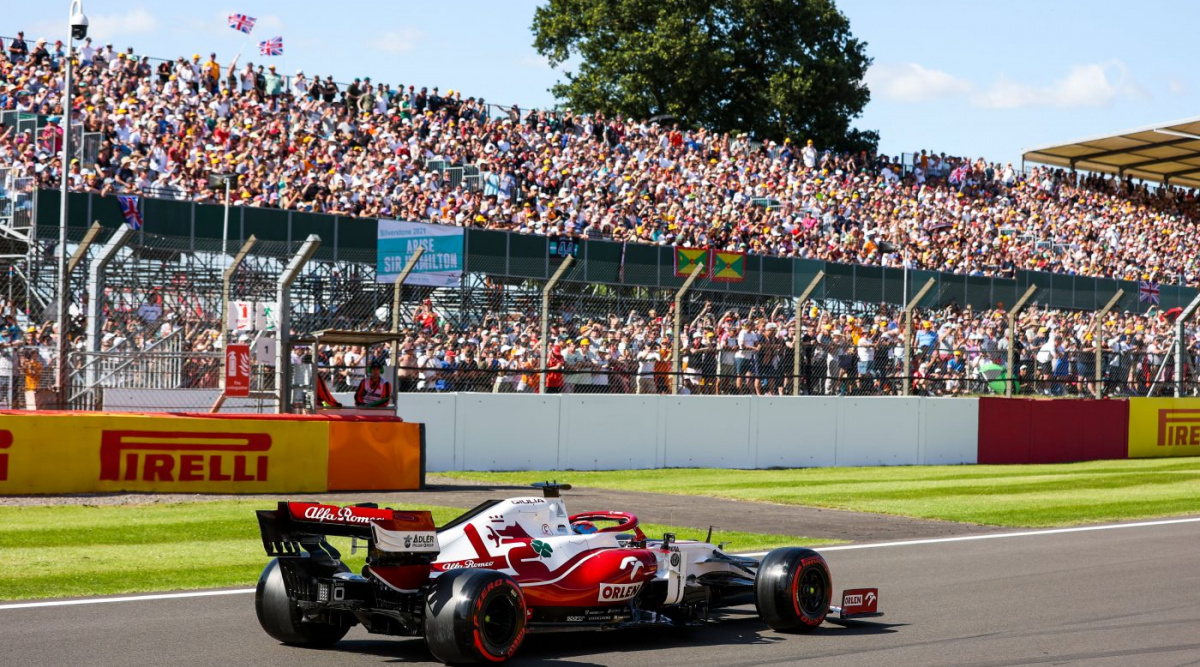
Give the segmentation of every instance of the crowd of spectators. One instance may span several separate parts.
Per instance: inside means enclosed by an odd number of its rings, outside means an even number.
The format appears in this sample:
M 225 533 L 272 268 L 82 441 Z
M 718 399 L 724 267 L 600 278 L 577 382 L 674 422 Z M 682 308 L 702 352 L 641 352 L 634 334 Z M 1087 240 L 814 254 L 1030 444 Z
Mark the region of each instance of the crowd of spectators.
M 882 155 L 834 153 L 799 137 L 763 141 L 660 122 L 566 112 L 503 112 L 463 92 L 356 79 L 347 86 L 299 71 L 286 76 L 269 63 L 221 63 L 215 53 L 162 61 L 86 41 L 75 52 L 72 119 L 103 139 L 95 165 L 67 164 L 72 190 L 214 201 L 223 196 L 206 179 L 213 172 L 240 173 L 233 204 L 670 245 L 703 246 L 771 255 L 1006 277 L 1023 269 L 1194 285 L 1200 277 L 1200 236 L 1193 232 L 1198 206 L 1193 192 L 1041 168 L 1030 170 L 920 151 L 908 166 Z M 707 312 L 685 325 L 684 391 L 695 393 L 787 393 L 800 381 L 802 393 L 894 393 L 902 372 L 900 321 L 884 307 L 877 316 L 839 315 L 818 309 L 793 318 L 777 311 Z M 536 390 L 540 333 L 530 318 L 498 315 L 481 325 L 456 327 L 425 311 L 401 346 L 398 391 Z M 670 386 L 669 316 L 661 311 L 565 318 L 550 333 L 564 360 L 563 391 L 663 392 Z M 20 34 L 0 46 L 0 108 L 51 116 L 42 131 L 0 130 L 0 167 L 50 188 L 59 183 L 64 47 L 38 39 L 31 48 Z M 1005 363 L 1004 312 L 953 310 L 928 314 L 917 326 L 911 376 L 917 392 L 942 395 L 987 390 L 986 366 Z M 1036 310 L 1022 314 L 1016 354 L 1022 391 L 1090 393 L 1095 371 L 1089 314 Z M 1118 313 L 1103 323 L 1104 377 L 1121 392 L 1148 388 L 1169 342 L 1170 325 L 1161 317 Z M 338 389 L 353 386 L 380 351 L 346 348 L 317 351 L 317 363 L 327 366 Z M 480 166 L 478 184 L 447 178 L 427 161 Z M 109 337 L 106 349 L 146 347 L 144 327 Z M 217 351 L 215 332 L 199 326 L 186 336 L 190 350 Z M 790 377 L 796 340 L 803 351 L 800 377 Z
M 1092 314 L 1030 307 L 1017 316 L 1013 350 L 1013 378 L 1007 378 L 1008 322 L 1004 309 L 980 311 L 952 307 L 920 313 L 913 323 L 912 358 L 908 373 L 913 394 L 936 396 L 1001 393 L 1010 380 L 1017 394 L 1060 395 L 1146 395 L 1157 381 L 1157 392 L 1168 392 L 1174 379 L 1173 363 L 1164 363 L 1173 338 L 1173 312 L 1142 314 L 1112 311 L 1100 324 L 1101 367 L 1097 386 L 1095 324 Z M 671 393 L 674 368 L 671 357 L 673 313 L 667 308 L 589 316 L 567 312 L 549 328 L 548 359 L 542 360 L 540 326 L 536 317 L 517 314 L 489 316 L 480 326 L 455 327 L 426 303 L 417 309 L 395 361 L 398 392 L 539 392 L 542 369 L 550 368 L 546 383 L 566 393 Z M 900 394 L 905 376 L 902 316 L 884 305 L 869 315 L 837 314 L 814 305 L 796 318 L 781 307 L 720 310 L 708 304 L 681 325 L 680 394 L 791 395 L 797 384 L 804 395 L 873 395 Z M 371 363 L 390 364 L 387 346 L 372 349 L 327 347 L 317 351 L 317 365 L 333 391 L 351 391 Z M 1186 378 L 1192 378 L 1200 352 L 1196 328 L 1186 328 Z M 297 364 L 312 361 L 308 350 L 300 349 L 292 360 Z M 801 350 L 799 371 L 794 369 L 797 340 Z
M 96 165 L 68 164 L 72 188 L 99 193 L 134 192 L 204 201 L 218 198 L 205 179 L 211 171 L 241 173 L 235 204 L 269 207 L 675 245 L 706 246 L 764 254 L 937 270 L 976 275 L 1008 275 L 1019 269 L 1191 284 L 1200 276 L 1200 235 L 1191 233 L 1198 207 L 1193 192 L 1041 168 L 1026 173 L 1005 165 L 920 152 L 909 169 L 882 155 L 833 153 L 802 139 L 779 138 L 758 144 L 736 135 L 678 128 L 674 123 L 547 112 L 491 114 L 487 103 L 459 92 L 374 82 L 368 77 L 341 87 L 330 76 L 284 75 L 268 64 L 221 64 L 214 52 L 155 63 L 132 52 L 85 44 L 79 49 L 73 100 L 75 119 L 104 139 Z M 32 49 L 11 41 L 0 64 L 0 109 L 61 114 L 63 46 L 39 40 Z M 37 136 L 16 136 L 10 128 L 0 139 L 0 164 L 10 164 L 48 187 L 58 185 L 60 130 L 54 121 Z M 485 175 L 481 186 L 448 179 L 425 166 L 427 160 L 479 165 Z

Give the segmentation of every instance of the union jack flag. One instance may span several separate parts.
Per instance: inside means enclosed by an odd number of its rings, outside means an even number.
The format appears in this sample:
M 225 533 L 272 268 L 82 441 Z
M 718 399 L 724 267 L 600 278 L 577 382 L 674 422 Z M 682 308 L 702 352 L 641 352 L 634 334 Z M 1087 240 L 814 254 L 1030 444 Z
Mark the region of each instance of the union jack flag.
M 139 211 L 139 205 L 140 197 L 131 195 L 117 195 L 117 199 L 120 205 L 123 217 L 131 229 L 136 230 L 142 229 L 143 225 L 143 219 Z
M 253 17 L 249 17 L 244 14 L 229 14 L 229 27 L 239 32 L 245 32 L 245 34 L 250 35 L 250 31 L 254 29 L 254 23 L 257 19 Z
M 1146 281 L 1139 281 L 1139 302 L 1149 302 L 1155 304 L 1160 304 L 1160 284 Z
M 250 34 L 255 24 L 256 19 L 247 15 L 238 13 L 230 14 L 228 18 L 229 27 L 244 33 Z
M 282 37 L 276 37 L 260 42 L 259 46 L 261 55 L 266 56 L 283 56 L 283 46 Z

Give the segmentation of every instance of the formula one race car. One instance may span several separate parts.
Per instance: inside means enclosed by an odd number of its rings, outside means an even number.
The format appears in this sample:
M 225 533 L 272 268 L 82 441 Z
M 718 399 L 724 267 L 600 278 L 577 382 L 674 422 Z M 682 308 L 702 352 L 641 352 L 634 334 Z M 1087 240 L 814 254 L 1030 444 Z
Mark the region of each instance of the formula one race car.
M 514 656 L 527 632 L 705 624 L 711 609 L 753 602 L 762 620 L 776 631 L 807 632 L 823 623 L 879 615 L 877 589 L 847 590 L 840 606 L 831 606 L 832 586 L 828 567 L 819 553 L 803 548 L 777 548 L 760 560 L 729 554 L 707 542 L 677 540 L 669 533 L 659 540 L 647 539 L 633 514 L 608 511 L 569 515 L 558 493 L 571 486 L 542 483 L 543 496 L 487 501 L 437 529 L 429 512 L 385 509 L 369 504 L 341 507 L 312 503 L 281 502 L 275 510 L 257 511 L 264 547 L 272 558 L 258 581 L 255 603 L 259 623 L 271 637 L 288 644 L 317 647 L 332 646 L 359 622 L 371 633 L 424 637 L 434 657 L 446 663 L 499 662 Z M 349 571 L 325 536 L 343 536 L 365 541 L 368 557 L 360 575 Z

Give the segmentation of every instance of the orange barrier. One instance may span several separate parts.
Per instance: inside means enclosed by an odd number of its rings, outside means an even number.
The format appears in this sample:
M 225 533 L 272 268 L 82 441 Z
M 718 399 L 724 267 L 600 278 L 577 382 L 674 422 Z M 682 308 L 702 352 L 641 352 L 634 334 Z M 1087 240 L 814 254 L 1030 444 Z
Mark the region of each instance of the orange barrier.
M 424 486 L 424 425 L 397 421 L 331 421 L 329 425 L 328 466 L 328 491 L 348 491 L 418 489 Z
M 57 412 L 0 412 L 0 495 L 93 493 L 126 491 L 188 493 L 288 493 L 354 489 L 403 490 L 420 488 L 424 480 L 424 434 L 422 424 L 407 424 L 394 417 L 352 417 L 165 414 L 117 414 Z

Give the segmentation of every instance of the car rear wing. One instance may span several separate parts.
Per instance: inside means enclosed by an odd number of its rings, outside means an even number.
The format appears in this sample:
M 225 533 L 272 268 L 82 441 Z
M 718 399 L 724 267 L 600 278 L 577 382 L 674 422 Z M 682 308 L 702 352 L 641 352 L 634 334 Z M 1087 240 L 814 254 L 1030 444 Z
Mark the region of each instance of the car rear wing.
M 432 515 L 427 511 L 410 511 L 379 508 L 372 503 L 342 507 L 317 503 L 295 502 L 280 502 L 275 510 L 260 510 L 256 512 L 264 547 L 269 557 L 302 557 L 307 553 L 329 552 L 332 548 L 325 541 L 325 536 L 337 536 L 361 539 L 373 544 L 377 530 L 386 532 L 406 531 L 400 534 L 433 534 L 434 526 Z M 331 554 L 335 558 L 339 557 L 334 550 Z

